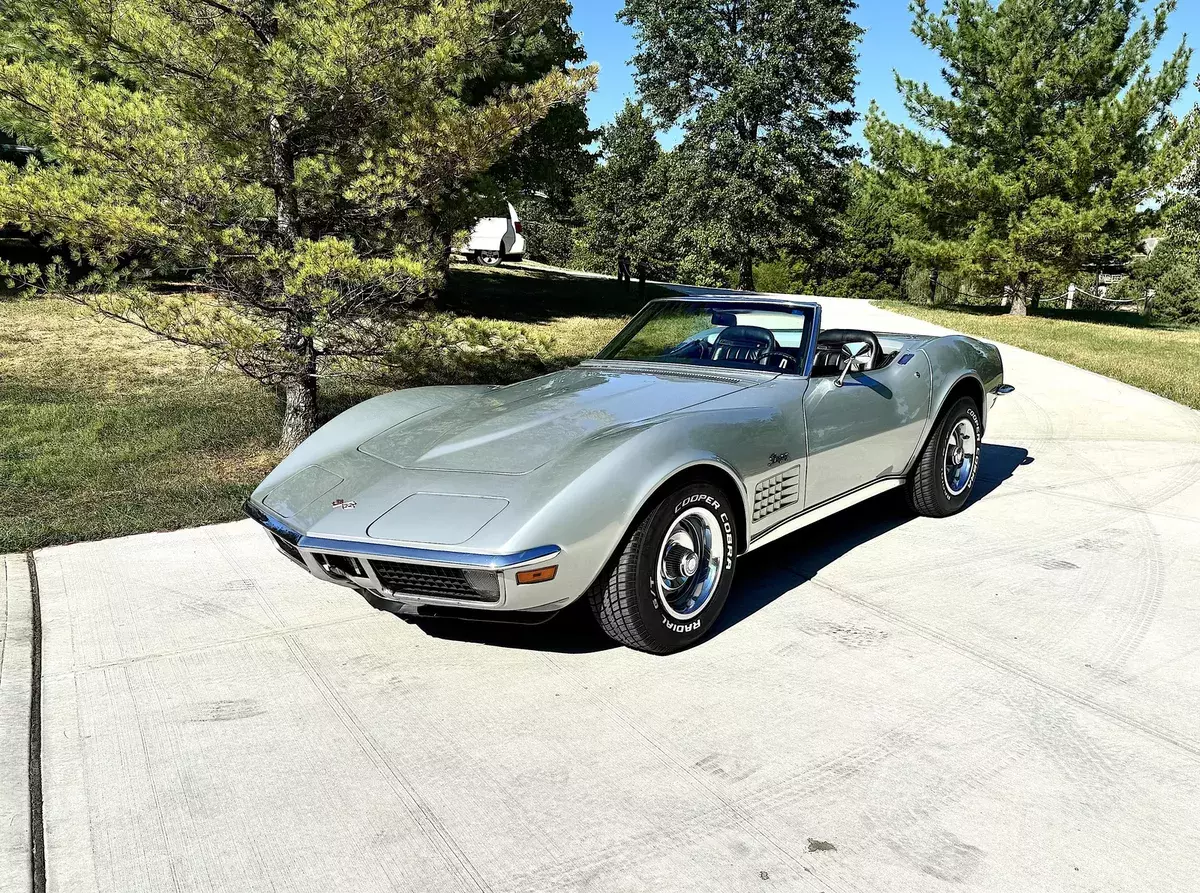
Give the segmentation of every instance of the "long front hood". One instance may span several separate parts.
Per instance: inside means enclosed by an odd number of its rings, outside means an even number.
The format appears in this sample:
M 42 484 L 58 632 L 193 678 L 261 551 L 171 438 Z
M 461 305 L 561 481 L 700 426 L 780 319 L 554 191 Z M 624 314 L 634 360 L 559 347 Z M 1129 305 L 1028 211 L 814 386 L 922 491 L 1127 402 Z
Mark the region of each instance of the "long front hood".
M 724 396 L 749 386 L 746 381 L 694 378 L 653 373 L 579 367 L 500 389 L 483 392 L 409 418 L 360 444 L 358 451 L 401 468 L 431 471 L 477 472 L 512 475 L 528 474 L 581 442 L 620 427 L 632 425 Z

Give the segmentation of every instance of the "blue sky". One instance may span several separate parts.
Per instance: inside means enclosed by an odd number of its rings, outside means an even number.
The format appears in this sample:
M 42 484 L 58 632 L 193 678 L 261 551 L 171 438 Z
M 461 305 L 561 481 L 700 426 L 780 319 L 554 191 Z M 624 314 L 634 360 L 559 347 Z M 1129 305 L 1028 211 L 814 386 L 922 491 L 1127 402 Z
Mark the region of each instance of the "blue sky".
M 860 49 L 857 108 L 864 113 L 874 97 L 891 118 L 900 119 L 905 117 L 894 83 L 894 70 L 905 76 L 936 84 L 940 82 L 938 58 L 917 40 L 910 31 L 911 19 L 906 0 L 861 0 L 854 17 L 866 30 Z M 635 91 L 630 61 L 636 50 L 632 28 L 616 21 L 616 13 L 623 5 L 623 0 L 576 0 L 572 23 L 581 34 L 590 60 L 600 65 L 599 86 L 589 101 L 589 116 L 594 127 L 608 122 Z M 1172 18 L 1171 31 L 1160 47 L 1160 56 L 1165 56 L 1176 47 L 1185 33 L 1194 48 L 1200 43 L 1200 1 L 1182 0 Z M 1179 102 L 1181 112 L 1200 101 L 1200 93 L 1193 85 Z M 1193 61 L 1193 77 L 1200 68 L 1199 51 Z M 677 134 L 668 134 L 663 140 L 668 146 L 677 140 Z M 854 129 L 855 139 L 861 139 L 861 120 Z

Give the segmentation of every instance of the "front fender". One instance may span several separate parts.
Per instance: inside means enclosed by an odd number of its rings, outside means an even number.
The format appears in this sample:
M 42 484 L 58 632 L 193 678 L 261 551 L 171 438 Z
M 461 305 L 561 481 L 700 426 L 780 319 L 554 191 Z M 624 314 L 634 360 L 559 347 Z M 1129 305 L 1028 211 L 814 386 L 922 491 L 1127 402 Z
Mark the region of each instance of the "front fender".
M 777 412 L 759 407 L 746 407 L 733 410 L 688 413 L 657 423 L 610 433 L 594 439 L 560 461 L 578 469 L 519 530 L 510 543 L 552 542 L 561 546 L 564 554 L 559 573 L 571 575 L 580 593 L 586 590 L 605 567 L 629 531 L 663 485 L 676 475 L 700 467 L 710 467 L 728 479 L 734 487 L 743 535 L 747 526 L 744 459 L 733 450 L 722 449 L 722 443 L 746 443 L 748 431 L 777 424 Z

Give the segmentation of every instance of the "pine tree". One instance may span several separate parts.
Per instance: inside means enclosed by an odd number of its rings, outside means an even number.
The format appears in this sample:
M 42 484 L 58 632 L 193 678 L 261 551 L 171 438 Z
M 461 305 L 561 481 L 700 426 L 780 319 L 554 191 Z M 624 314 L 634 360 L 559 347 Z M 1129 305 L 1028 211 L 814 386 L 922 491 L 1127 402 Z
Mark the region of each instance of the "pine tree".
M 1151 315 L 1159 320 L 1192 325 L 1200 324 L 1200 157 L 1194 157 L 1173 185 L 1170 196 L 1163 209 L 1163 217 L 1156 246 L 1151 254 L 1135 263 L 1130 280 L 1122 285 L 1132 291 L 1133 300 L 1153 299 L 1148 302 Z
M 62 267 L 6 269 L 9 277 L 41 289 L 66 290 L 98 311 L 138 324 L 181 344 L 201 346 L 260 381 L 280 386 L 287 395 L 280 446 L 294 448 L 315 426 L 318 380 L 347 371 L 354 362 L 384 356 L 416 300 L 437 286 L 442 252 L 437 221 L 459 218 L 471 183 L 556 105 L 580 101 L 593 80 L 592 70 L 559 68 L 480 99 L 467 88 L 502 63 L 514 25 L 561 14 L 564 0 L 26 0 L 14 0 L 0 14 L 6 61 L 0 65 L 0 127 L 46 150 L 46 163 L 0 164 L 0 223 L 12 223 L 62 244 L 88 275 L 68 281 Z M 181 269 L 194 269 L 202 291 L 166 295 L 147 287 L 147 279 Z
M 918 218 L 931 236 L 901 240 L 901 248 L 914 262 L 932 269 L 952 269 L 990 288 L 1012 287 L 1011 313 L 1022 315 L 1042 284 L 1069 276 L 1090 260 L 1130 257 L 1157 199 L 1178 172 L 1195 133 L 1194 121 L 1177 121 L 1170 109 L 1186 84 L 1190 51 L 1183 43 L 1154 73 L 1148 63 L 1165 33 L 1174 1 L 1163 2 L 1139 24 L 1138 0 L 948 0 L 940 12 L 930 12 L 927 0 L 914 0 L 914 34 L 942 57 L 946 91 L 897 77 L 904 104 L 917 129 L 891 123 L 873 105 L 866 130 L 874 161 L 894 178 L 898 201 Z

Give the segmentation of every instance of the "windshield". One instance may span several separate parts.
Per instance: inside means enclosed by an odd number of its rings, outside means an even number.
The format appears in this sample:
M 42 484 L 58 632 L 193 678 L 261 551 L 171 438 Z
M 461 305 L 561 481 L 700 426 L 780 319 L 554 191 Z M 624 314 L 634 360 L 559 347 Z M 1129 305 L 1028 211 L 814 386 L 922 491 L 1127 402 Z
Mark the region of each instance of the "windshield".
M 598 360 L 631 360 L 795 373 L 803 373 L 814 314 L 811 306 L 739 301 L 667 300 L 652 303 L 642 310 L 620 334 L 597 355 Z

